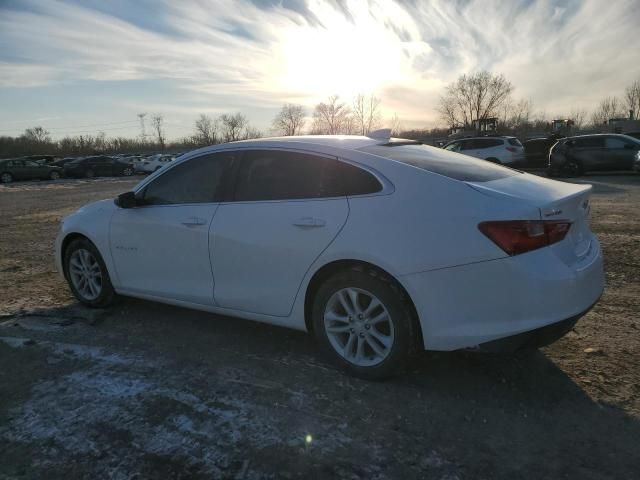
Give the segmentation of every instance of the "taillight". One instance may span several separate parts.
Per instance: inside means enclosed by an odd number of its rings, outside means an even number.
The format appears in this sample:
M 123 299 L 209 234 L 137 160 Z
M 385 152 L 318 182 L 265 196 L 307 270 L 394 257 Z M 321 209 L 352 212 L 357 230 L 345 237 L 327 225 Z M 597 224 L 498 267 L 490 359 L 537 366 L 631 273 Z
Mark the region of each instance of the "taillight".
M 551 221 L 535 220 L 526 221 L 524 220 L 518 220 L 514 221 L 491 221 L 483 222 L 478 225 L 478 229 L 509 255 L 516 255 L 554 244 L 564 239 L 570 228 L 571 222 L 567 220 L 555 220 Z
M 518 151 L 516 147 L 508 146 L 510 147 L 506 147 L 507 150 L 514 153 Z

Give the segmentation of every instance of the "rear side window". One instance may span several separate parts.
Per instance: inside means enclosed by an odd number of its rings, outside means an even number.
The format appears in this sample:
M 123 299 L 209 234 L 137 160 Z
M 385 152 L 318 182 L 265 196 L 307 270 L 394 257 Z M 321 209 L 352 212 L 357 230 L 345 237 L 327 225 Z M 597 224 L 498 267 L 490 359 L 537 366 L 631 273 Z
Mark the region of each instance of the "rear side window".
M 397 146 L 375 145 L 361 148 L 360 151 L 376 155 L 400 162 L 434 173 L 458 180 L 472 182 L 483 182 L 495 180 L 519 174 L 519 172 L 493 163 L 454 153 L 445 150 L 423 145 L 409 145 Z
M 231 152 L 220 152 L 211 155 L 195 158 L 179 164 L 165 172 L 146 187 L 143 195 L 144 205 L 161 205 L 199 203 L 211 203 L 223 201 L 222 179 L 236 156 Z
M 373 175 L 355 166 L 334 159 L 304 153 L 274 150 L 257 150 L 244 153 L 236 185 L 234 201 L 262 201 L 324 198 L 371 193 L 381 190 L 381 185 Z
M 635 145 L 631 141 L 627 141 L 623 139 L 616 137 L 607 137 L 605 141 L 605 147 L 608 149 L 622 149 L 632 147 Z
M 513 146 L 522 147 L 522 143 L 516 138 L 510 138 L 509 140 L 508 138 L 508 143 Z
M 496 147 L 501 146 L 504 144 L 503 140 L 499 139 L 493 139 L 488 138 L 484 139 L 476 139 L 475 142 L 476 147 L 475 148 L 481 149 L 488 148 L 492 148 Z

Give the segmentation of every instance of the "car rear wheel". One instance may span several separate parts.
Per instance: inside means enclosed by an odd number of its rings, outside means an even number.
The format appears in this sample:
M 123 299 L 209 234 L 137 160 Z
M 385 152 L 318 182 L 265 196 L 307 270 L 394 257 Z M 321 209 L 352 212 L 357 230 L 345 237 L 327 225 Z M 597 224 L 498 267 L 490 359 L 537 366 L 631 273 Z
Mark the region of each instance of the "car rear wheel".
M 133 169 L 130 167 L 125 167 L 122 172 L 123 176 L 131 176 L 133 173 Z
M 88 169 L 85 173 L 85 177 L 88 178 L 93 178 L 95 175 L 94 171 L 90 169 Z
M 13 181 L 13 177 L 11 173 L 7 172 L 0 174 L 0 181 L 3 183 L 10 183 Z
M 115 295 L 106 266 L 100 254 L 94 245 L 85 238 L 80 238 L 73 241 L 66 250 L 64 257 L 65 275 L 73 294 L 82 304 L 92 307 L 105 307 L 113 302 Z
M 418 337 L 415 318 L 404 295 L 391 279 L 374 271 L 356 270 L 352 269 L 341 272 L 328 279 L 318 290 L 313 304 L 312 317 L 314 333 L 322 351 L 333 363 L 355 376 L 371 380 L 387 378 L 399 372 L 416 350 Z
M 61 178 L 61 176 L 59 172 L 55 171 L 51 171 L 49 175 L 49 179 L 53 180 L 57 180 Z
M 499 159 L 492 157 L 490 157 L 484 160 L 488 161 L 492 163 L 501 164 L 501 161 Z

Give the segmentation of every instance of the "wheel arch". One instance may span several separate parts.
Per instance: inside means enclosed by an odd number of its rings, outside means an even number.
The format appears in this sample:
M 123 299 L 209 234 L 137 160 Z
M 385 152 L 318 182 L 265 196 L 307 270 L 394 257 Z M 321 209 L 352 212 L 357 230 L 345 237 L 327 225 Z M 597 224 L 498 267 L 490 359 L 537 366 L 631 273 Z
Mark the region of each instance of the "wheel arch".
M 306 328 L 308 332 L 312 332 L 313 326 L 311 315 L 314 300 L 318 290 L 322 283 L 333 275 L 341 271 L 352 269 L 366 271 L 370 271 L 375 274 L 385 277 L 397 287 L 405 298 L 406 302 L 412 312 L 418 333 L 418 339 L 419 345 L 423 345 L 423 336 L 421 322 L 415 304 L 408 291 L 396 277 L 384 269 L 372 263 L 366 261 L 353 259 L 339 259 L 325 264 L 316 270 L 309 281 L 305 292 L 304 303 L 304 319 Z

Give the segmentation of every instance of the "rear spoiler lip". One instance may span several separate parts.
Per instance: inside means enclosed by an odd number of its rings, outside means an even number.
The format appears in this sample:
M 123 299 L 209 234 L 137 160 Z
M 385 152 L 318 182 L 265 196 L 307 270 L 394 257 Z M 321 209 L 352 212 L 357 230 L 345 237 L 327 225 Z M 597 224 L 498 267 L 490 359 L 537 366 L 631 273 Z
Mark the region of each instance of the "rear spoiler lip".
M 561 200 L 565 201 L 577 197 L 586 193 L 590 194 L 593 188 L 592 184 L 574 184 L 564 183 L 564 185 L 574 187 L 572 192 L 559 195 L 555 197 L 550 196 L 546 201 L 540 202 L 497 189 L 491 187 L 478 182 L 464 182 L 472 189 L 484 195 L 495 198 L 510 198 L 515 201 L 524 203 L 530 206 L 538 208 L 542 210 L 552 204 Z

